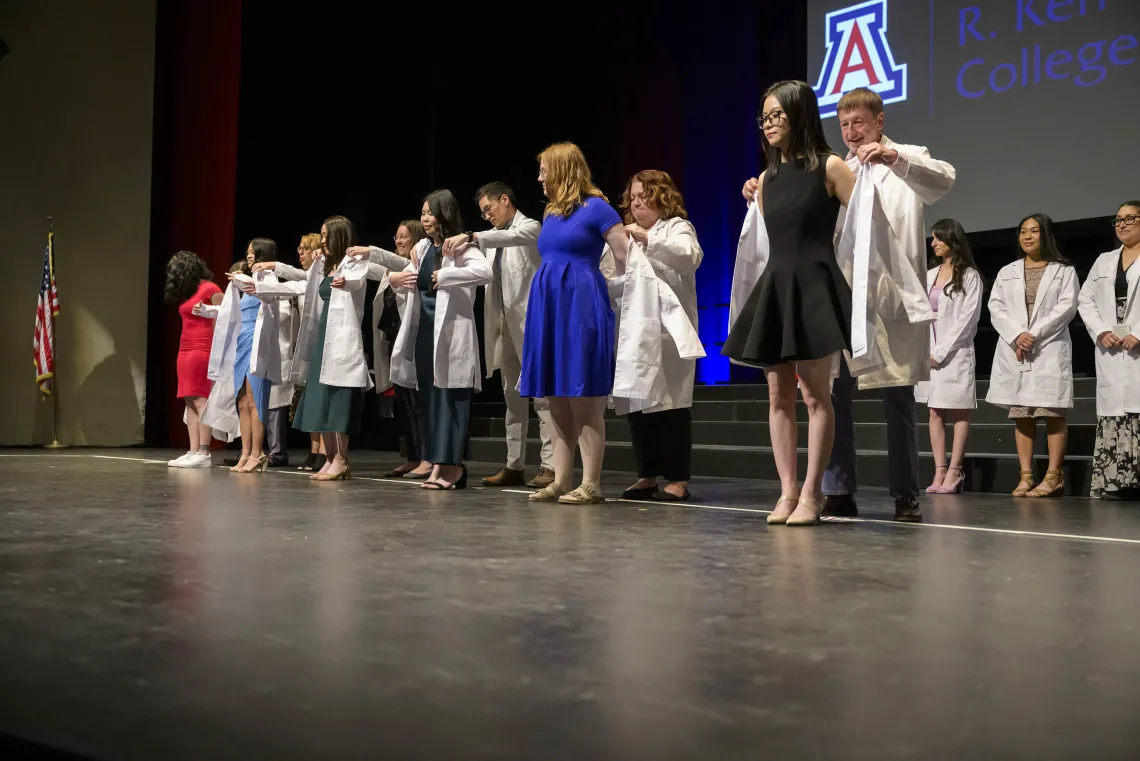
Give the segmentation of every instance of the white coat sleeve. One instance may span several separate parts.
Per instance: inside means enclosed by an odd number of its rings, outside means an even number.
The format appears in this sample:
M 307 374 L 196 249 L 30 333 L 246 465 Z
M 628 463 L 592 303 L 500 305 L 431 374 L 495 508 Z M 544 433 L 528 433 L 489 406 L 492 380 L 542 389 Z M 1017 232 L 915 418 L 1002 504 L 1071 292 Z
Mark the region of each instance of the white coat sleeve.
M 686 222 L 673 227 L 668 235 L 653 231 L 649 232 L 645 251 L 647 258 L 657 261 L 681 274 L 693 275 L 703 259 L 703 253 L 692 225 Z
M 256 292 L 252 295 L 263 301 L 270 301 L 285 300 L 304 295 L 308 284 L 304 281 L 279 281 L 255 281 Z
M 1066 265 L 1062 270 L 1061 294 L 1055 307 L 1038 325 L 1034 326 L 1034 339 L 1041 340 L 1050 337 L 1065 329 L 1075 316 L 1078 308 L 1079 288 L 1079 282 L 1074 268 Z
M 402 271 L 407 265 L 408 259 L 396 253 L 377 247 L 370 247 L 369 261 L 373 264 L 378 265 L 393 271 Z
M 455 267 L 442 267 L 438 270 L 437 283 L 437 288 L 453 288 L 469 286 L 478 286 L 490 283 L 492 276 L 491 268 L 484 255 L 478 249 L 469 248 L 460 256 L 455 259 Z
M 1105 321 L 1099 311 L 1096 292 L 1099 285 L 1099 279 L 1093 276 L 1096 272 L 1096 265 L 1081 289 L 1078 298 L 1078 311 L 1092 339 L 1096 343 L 1101 334 L 1112 329 L 1111 325 Z
M 955 321 L 938 333 L 937 342 L 932 352 L 932 357 L 941 364 L 950 353 L 970 343 L 971 339 L 965 338 L 971 334 L 971 328 L 977 324 L 980 318 L 983 285 L 980 276 L 971 268 L 963 279 L 963 290 L 961 294 L 954 293 L 953 298 L 962 300 L 962 307 Z
M 1022 328 L 1010 317 L 1009 308 L 1005 301 L 1003 291 L 998 283 L 995 283 L 991 291 L 991 295 L 988 303 L 992 325 L 1002 339 L 1012 346 L 1017 337 L 1023 332 Z
M 538 221 L 528 219 L 515 227 L 503 230 L 493 229 L 476 233 L 476 238 L 479 249 L 483 251 L 494 248 L 527 246 L 534 245 L 538 238 L 541 231 L 541 225 Z
M 281 262 L 277 262 L 272 272 L 280 279 L 292 281 L 306 281 L 308 277 L 308 272 Z
M 925 147 L 900 145 L 895 147 L 899 155 L 895 163 L 887 166 L 927 205 L 931 205 L 943 197 L 952 187 L 956 178 L 956 169 L 949 163 L 932 158 Z

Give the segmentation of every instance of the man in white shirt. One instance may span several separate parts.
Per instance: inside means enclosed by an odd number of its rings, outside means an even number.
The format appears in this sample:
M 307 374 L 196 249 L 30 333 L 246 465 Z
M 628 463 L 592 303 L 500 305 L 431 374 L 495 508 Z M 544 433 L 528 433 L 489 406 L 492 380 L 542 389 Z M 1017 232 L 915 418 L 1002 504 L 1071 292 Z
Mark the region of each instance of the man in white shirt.
M 846 93 L 837 105 L 837 117 L 849 152 L 845 160 L 854 171 L 870 171 L 891 228 L 891 276 L 900 299 L 895 316 L 880 314 L 876 345 L 886 363 L 882 368 L 858 377 L 860 389 L 882 388 L 886 409 L 888 476 L 890 494 L 895 500 L 895 521 L 921 522 L 919 506 L 917 421 L 913 385 L 929 378 L 929 321 L 933 318 L 925 288 L 927 263 L 923 206 L 936 202 L 950 190 L 955 180 L 955 167 L 932 158 L 925 147 L 897 144 L 882 134 L 884 115 L 881 97 L 867 88 L 857 88 Z M 856 456 L 851 397 L 855 383 L 845 363 L 840 363 L 840 376 L 834 381 L 832 394 L 836 420 L 834 447 L 823 481 L 824 515 L 851 517 L 858 515 L 854 497 L 857 487 Z
M 477 190 L 476 201 L 483 218 L 491 223 L 494 229 L 476 234 L 473 241 L 488 255 L 493 271 L 492 282 L 486 286 L 484 307 L 485 355 L 488 378 L 496 368 L 500 371 L 507 408 L 506 415 L 507 463 L 499 472 L 481 480 L 487 486 L 527 486 L 534 488 L 543 488 L 553 482 L 552 422 L 548 405 L 544 399 L 535 399 L 534 404 L 540 423 L 541 451 L 541 467 L 536 477 L 527 483 L 524 474 L 527 435 L 529 426 L 529 402 L 516 391 L 520 375 L 524 325 L 531 282 L 541 262 L 537 247 L 541 224 L 518 211 L 513 191 L 504 182 L 492 182 Z

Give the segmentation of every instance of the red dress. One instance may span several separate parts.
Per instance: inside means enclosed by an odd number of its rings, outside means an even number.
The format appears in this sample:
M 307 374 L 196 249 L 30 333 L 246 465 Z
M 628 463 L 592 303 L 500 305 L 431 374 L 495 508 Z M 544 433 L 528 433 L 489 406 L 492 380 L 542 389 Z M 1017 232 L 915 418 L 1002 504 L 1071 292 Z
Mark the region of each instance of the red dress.
M 213 333 L 214 321 L 192 314 L 193 307 L 200 302 L 209 303 L 213 295 L 221 293 L 221 289 L 213 281 L 203 281 L 194 295 L 179 307 L 179 313 L 182 319 L 181 341 L 177 360 L 178 398 L 191 397 L 208 397 L 212 386 L 207 374 Z

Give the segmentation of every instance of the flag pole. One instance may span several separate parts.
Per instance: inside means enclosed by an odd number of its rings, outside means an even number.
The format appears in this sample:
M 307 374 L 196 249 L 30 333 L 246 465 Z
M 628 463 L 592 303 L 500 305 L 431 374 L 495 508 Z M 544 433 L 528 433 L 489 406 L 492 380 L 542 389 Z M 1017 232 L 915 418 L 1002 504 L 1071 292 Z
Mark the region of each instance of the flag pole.
M 52 426 L 52 442 L 43 446 L 47 449 L 63 449 L 68 447 L 60 441 L 58 428 L 59 410 L 59 397 L 60 393 L 58 381 L 59 377 L 58 359 L 59 353 L 53 351 L 53 362 L 52 393 L 53 403 Z M 50 215 L 47 219 L 49 228 L 49 260 L 54 280 L 54 239 L 53 220 Z M 50 309 L 48 319 L 52 320 L 52 333 L 55 334 L 55 318 Z

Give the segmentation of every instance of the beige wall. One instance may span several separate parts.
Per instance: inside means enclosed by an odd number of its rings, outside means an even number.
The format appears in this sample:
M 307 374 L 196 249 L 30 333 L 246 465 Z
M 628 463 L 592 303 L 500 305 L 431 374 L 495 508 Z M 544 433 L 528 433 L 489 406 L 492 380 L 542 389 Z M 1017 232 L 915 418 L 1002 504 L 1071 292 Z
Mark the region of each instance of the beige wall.
M 142 442 L 145 389 L 155 23 L 155 0 L 5 0 L 0 3 L 0 35 L 12 50 L 0 63 L 0 245 L 5 275 L 0 284 L 0 393 L 7 407 L 0 419 L 0 445 L 40 444 L 50 437 L 50 401 L 40 404 L 32 359 L 34 315 L 49 215 L 54 218 L 57 281 L 61 306 L 56 339 L 61 439 L 71 445 L 128 445 Z

